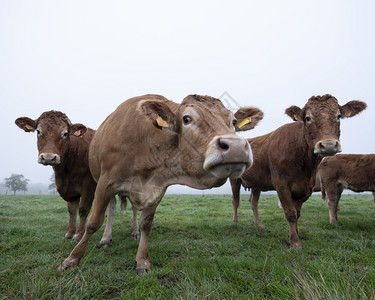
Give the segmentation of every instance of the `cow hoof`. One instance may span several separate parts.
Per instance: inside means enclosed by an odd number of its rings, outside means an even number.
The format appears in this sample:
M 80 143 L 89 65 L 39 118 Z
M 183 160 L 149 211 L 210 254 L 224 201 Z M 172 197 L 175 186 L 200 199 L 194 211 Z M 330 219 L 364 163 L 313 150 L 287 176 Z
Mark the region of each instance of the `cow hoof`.
M 262 224 L 258 224 L 257 227 L 259 230 L 263 231 L 265 228 L 266 227 Z
M 79 242 L 81 240 L 82 236 L 81 234 L 75 234 L 72 239 L 72 242 Z
M 137 271 L 137 275 L 142 276 L 143 274 L 151 272 L 151 269 L 143 268 L 137 268 L 136 271 Z
M 102 249 L 107 248 L 109 247 L 112 240 L 110 241 L 100 241 L 98 245 L 97 244 L 97 248 L 104 248 Z
M 64 239 L 72 239 L 73 235 L 67 234 L 64 236 Z
M 67 258 L 66 260 L 64 260 L 62 264 L 59 266 L 58 271 L 63 271 L 67 269 L 73 268 L 79 264 L 77 263 L 75 263 L 71 260 L 70 262 Z

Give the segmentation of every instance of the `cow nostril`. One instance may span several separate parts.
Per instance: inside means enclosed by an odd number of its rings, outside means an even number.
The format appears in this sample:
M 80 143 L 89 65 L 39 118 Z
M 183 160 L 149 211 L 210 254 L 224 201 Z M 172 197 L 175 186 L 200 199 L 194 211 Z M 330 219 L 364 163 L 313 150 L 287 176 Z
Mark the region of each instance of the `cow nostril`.
M 52 161 L 56 161 L 56 157 L 57 158 L 55 154 L 51 160 Z
M 218 143 L 219 148 L 223 150 L 225 150 L 229 149 L 229 147 L 226 143 L 219 140 Z
M 44 155 L 40 155 L 41 160 L 44 161 Z

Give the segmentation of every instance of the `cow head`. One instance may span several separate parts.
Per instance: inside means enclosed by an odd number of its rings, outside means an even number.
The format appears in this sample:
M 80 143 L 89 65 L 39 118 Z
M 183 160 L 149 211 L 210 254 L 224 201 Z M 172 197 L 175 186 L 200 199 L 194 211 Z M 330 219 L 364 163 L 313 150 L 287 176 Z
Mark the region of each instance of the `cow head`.
M 218 185 L 223 184 L 228 177 L 233 178 L 241 176 L 244 171 L 252 165 L 253 161 L 251 148 L 246 139 L 235 134 L 236 131 L 247 130 L 252 129 L 263 117 L 263 113 L 258 108 L 250 107 L 240 108 L 234 115 L 230 110 L 226 109 L 220 100 L 209 96 L 190 95 L 183 100 L 176 111 L 172 112 L 168 106 L 161 102 L 151 101 L 146 101 L 142 103 L 142 111 L 152 119 L 154 126 L 160 129 L 172 131 L 177 134 L 177 140 L 179 153 L 180 165 L 186 174 L 199 178 L 203 181 L 205 176 L 219 178 Z
M 340 135 L 340 119 L 354 116 L 359 113 L 367 107 L 366 103 L 359 101 L 351 101 L 342 106 L 338 104 L 338 102 L 336 98 L 328 94 L 323 96 L 315 96 L 311 97 L 302 109 L 296 106 L 289 107 L 285 112 L 289 116 L 295 121 L 299 121 L 304 122 L 305 137 L 313 143 L 314 153 L 324 156 L 330 156 L 342 151 L 341 150 L 341 145 L 339 141 Z
M 57 111 L 49 111 L 43 113 L 38 119 L 34 120 L 27 117 L 21 117 L 15 120 L 16 125 L 26 132 L 37 132 L 37 145 L 39 153 L 38 158 L 38 163 L 45 165 L 50 165 L 54 166 L 60 164 L 63 156 L 67 149 L 71 136 L 80 137 L 86 132 L 87 128 L 81 124 L 73 124 L 64 113 Z

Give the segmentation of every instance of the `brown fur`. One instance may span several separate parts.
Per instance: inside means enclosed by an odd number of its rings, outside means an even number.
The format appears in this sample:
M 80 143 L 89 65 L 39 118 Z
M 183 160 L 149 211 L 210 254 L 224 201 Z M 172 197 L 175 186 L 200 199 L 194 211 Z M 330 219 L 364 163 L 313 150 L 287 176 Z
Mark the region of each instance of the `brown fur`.
M 257 137 L 249 140 L 253 151 L 254 161 L 252 168 L 247 170 L 239 179 L 231 179 L 233 197 L 232 201 L 234 209 L 233 221 L 238 222 L 237 213 L 241 185 L 252 190 L 250 199 L 257 227 L 263 228 L 258 212 L 258 202 L 261 191 L 276 190 L 283 207 L 286 218 L 289 224 L 289 240 L 292 247 L 300 248 L 301 244 L 297 232 L 297 221 L 300 215 L 302 205 L 310 196 L 314 188 L 317 167 L 324 155 L 331 155 L 342 150 L 339 142 L 340 130 L 339 118 L 343 116 L 347 117 L 353 116 L 366 108 L 366 104 L 358 101 L 352 101 L 343 106 L 339 106 L 337 100 L 330 95 L 310 97 L 303 109 L 293 105 L 285 111 L 296 122 L 284 125 L 272 132 L 263 136 Z M 353 102 L 357 105 L 352 106 Z
M 355 192 L 359 192 L 370 191 L 375 192 L 375 154 L 342 154 L 332 157 L 328 157 L 321 162 L 318 169 L 318 174 L 319 174 L 322 186 L 322 198 L 325 199 L 327 194 L 330 219 L 330 223 L 337 223 L 337 214 L 340 197 L 344 189 L 349 189 Z
M 220 100 L 208 96 L 190 95 L 178 104 L 158 95 L 147 95 L 129 99 L 121 104 L 100 126 L 91 144 L 89 157 L 90 169 L 97 183 L 93 211 L 87 226 L 87 230 L 81 241 L 58 269 L 62 270 L 77 265 L 84 254 L 88 241 L 93 233 L 102 225 L 106 208 L 112 196 L 118 194 L 127 197 L 135 208 L 142 211 L 140 219 L 141 229 L 141 239 L 136 257 L 138 274 L 151 270 L 148 254 L 148 237 L 155 211 L 169 185 L 181 184 L 200 189 L 206 189 L 224 184 L 228 176 L 239 176 L 251 162 L 249 145 L 245 139 L 235 135 L 235 120 L 233 114 L 223 106 Z M 249 114 L 256 115 L 262 112 L 258 109 L 246 108 Z
M 39 118 L 35 120 L 26 117 L 18 118 L 15 123 L 26 132 L 38 131 L 37 143 L 39 154 L 44 153 L 53 153 L 58 154 L 61 160 L 59 164 L 52 165 L 55 175 L 56 188 L 61 197 L 67 202 L 68 210 L 70 215 L 68 229 L 65 238 L 72 238 L 76 241 L 80 240 L 85 230 L 85 223 L 92 204 L 96 184 L 91 175 L 88 164 L 88 150 L 95 131 L 80 124 L 72 124 L 69 119 L 64 113 L 57 111 L 49 111 L 41 114 Z M 77 232 L 76 230 L 76 221 L 77 213 L 79 213 L 79 224 Z M 68 133 L 65 137 L 63 135 L 64 131 Z M 78 136 L 74 136 L 75 132 Z

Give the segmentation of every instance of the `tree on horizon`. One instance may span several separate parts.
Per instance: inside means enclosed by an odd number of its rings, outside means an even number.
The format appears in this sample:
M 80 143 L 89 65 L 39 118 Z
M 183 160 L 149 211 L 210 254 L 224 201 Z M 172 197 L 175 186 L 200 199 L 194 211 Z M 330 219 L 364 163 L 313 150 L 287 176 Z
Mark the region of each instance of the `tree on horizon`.
M 12 190 L 14 195 L 15 195 L 17 191 L 24 191 L 24 195 L 27 190 L 27 187 L 29 180 L 24 177 L 24 175 L 20 174 L 11 174 L 11 176 L 7 178 L 3 179 L 5 180 L 5 185 L 8 189 Z

